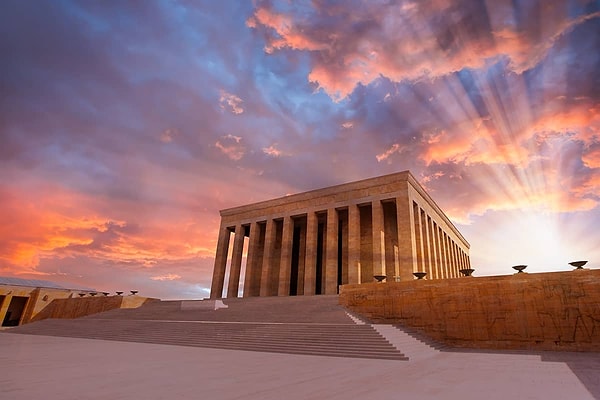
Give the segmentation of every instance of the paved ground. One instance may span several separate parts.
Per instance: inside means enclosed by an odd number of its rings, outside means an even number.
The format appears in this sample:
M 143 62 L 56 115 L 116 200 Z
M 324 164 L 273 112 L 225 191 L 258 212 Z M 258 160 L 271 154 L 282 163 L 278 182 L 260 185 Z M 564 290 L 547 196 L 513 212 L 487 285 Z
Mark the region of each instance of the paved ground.
M 600 398 L 600 353 L 548 353 L 537 355 L 464 352 L 442 352 L 421 361 L 387 361 L 235 351 L 162 345 L 14 334 L 0 332 L 0 398 L 21 399 L 173 399 L 405 399 L 573 399 L 578 400 Z

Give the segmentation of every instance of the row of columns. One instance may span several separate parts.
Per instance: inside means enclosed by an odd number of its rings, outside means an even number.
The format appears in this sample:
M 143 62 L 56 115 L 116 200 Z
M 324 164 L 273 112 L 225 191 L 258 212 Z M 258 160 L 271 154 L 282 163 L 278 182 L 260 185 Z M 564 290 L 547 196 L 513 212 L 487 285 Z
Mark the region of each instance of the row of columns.
M 312 295 L 317 293 L 332 294 L 337 293 L 338 284 L 372 282 L 374 275 L 384 275 L 390 280 L 404 280 L 413 279 L 412 272 L 425 271 L 429 279 L 460 277 L 459 270 L 469 266 L 468 254 L 420 207 L 406 198 L 375 199 L 369 203 L 351 204 L 346 207 L 309 211 L 304 216 L 295 218 L 302 221 L 301 225 L 304 235 L 300 238 L 295 238 L 295 219 L 290 215 L 237 223 L 233 226 L 222 223 L 219 234 L 210 298 L 222 297 L 231 233 L 234 237 L 227 293 L 227 297 L 238 297 L 244 245 L 244 238 L 248 237 L 247 257 L 243 296 L 290 295 L 290 286 L 293 280 L 297 287 L 294 294 Z M 371 221 L 361 221 L 361 210 L 364 206 L 371 209 Z M 390 219 L 391 208 L 387 206 L 387 225 L 384 204 L 395 204 L 395 212 Z M 344 265 L 340 267 L 340 247 L 346 255 Z M 324 228 L 319 232 L 319 215 L 323 215 Z M 292 277 L 292 260 L 295 256 L 296 276 Z M 364 231 L 370 225 L 370 237 L 366 237 Z M 370 250 L 372 257 L 366 257 L 362 254 Z M 342 280 L 339 275 L 342 267 L 345 272 Z M 372 248 L 365 248 L 369 241 Z
M 427 272 L 428 279 L 436 279 L 455 278 L 461 276 L 460 270 L 470 268 L 470 262 L 468 254 L 446 233 L 426 211 L 413 201 L 414 226 L 416 237 L 416 254 L 418 269 L 423 272 Z

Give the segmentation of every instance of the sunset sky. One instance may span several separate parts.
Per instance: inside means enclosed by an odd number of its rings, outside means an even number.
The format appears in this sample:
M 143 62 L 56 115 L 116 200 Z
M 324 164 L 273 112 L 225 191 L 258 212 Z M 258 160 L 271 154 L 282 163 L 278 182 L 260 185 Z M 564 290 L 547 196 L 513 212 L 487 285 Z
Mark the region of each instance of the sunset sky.
M 393 1 L 67 1 L 3 0 L 0 9 L 0 276 L 50 280 L 71 287 L 88 287 L 104 291 L 139 289 L 139 294 L 167 299 L 202 298 L 208 296 L 221 209 L 409 169 L 469 241 L 475 275 L 511 274 L 514 264 L 527 264 L 529 272 L 571 270 L 567 262 L 584 259 L 592 269 L 600 265 L 600 2 L 583 0 Z

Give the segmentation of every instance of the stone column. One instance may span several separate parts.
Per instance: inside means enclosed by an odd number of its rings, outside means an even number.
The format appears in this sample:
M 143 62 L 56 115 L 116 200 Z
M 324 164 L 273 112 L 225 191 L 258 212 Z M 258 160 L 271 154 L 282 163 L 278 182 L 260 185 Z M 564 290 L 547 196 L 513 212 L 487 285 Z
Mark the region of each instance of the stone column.
M 448 267 L 450 260 L 448 250 L 445 233 L 444 232 L 441 227 L 438 226 L 438 232 L 440 240 L 441 250 L 441 254 L 443 259 L 442 270 L 442 274 L 445 279 L 449 278 L 448 271 Z
M 221 223 L 218 240 L 211 286 L 210 299 L 217 299 L 222 298 L 222 295 L 229 247 L 230 233 L 229 228 Z
M 292 255 L 293 237 L 294 224 L 292 218 L 289 216 L 285 216 L 283 222 L 283 227 L 281 251 L 278 296 L 288 296 L 290 292 L 291 266 Z
M 396 198 L 396 204 L 398 240 L 398 250 L 399 274 L 401 282 L 414 279 L 413 272 L 417 271 L 417 256 L 415 218 L 412 202 L 407 193 Z
M 453 273 L 454 277 L 458 277 L 459 273 L 460 268 L 461 270 L 462 261 L 461 257 L 460 250 L 457 245 L 453 240 L 452 242 L 455 262 L 453 270 L 454 274 Z
M 439 279 L 444 279 L 444 272 L 443 272 L 438 251 L 437 236 L 436 231 L 437 233 L 437 227 L 435 221 L 431 218 L 429 218 L 430 229 L 431 239 L 431 243 L 433 263 L 435 270 L 436 277 Z
M 337 294 L 338 258 L 338 218 L 336 208 L 331 208 L 327 210 L 326 246 L 325 265 L 325 294 Z
M 440 244 L 442 248 L 442 264 L 444 267 L 444 271 L 446 271 L 446 278 L 450 278 L 450 268 L 448 265 L 448 249 L 446 246 L 446 234 L 442 228 L 438 226 L 438 229 L 440 233 Z
M 249 242 L 244 283 L 244 290 L 243 297 L 257 296 L 260 294 L 259 289 L 260 286 L 255 283 L 259 280 L 253 275 L 260 273 L 260 269 L 257 263 L 257 257 L 258 245 L 260 238 L 260 229 L 257 221 L 253 221 L 250 227 Z
M 423 239 L 423 230 L 421 216 L 421 209 L 417 204 L 414 208 L 414 225 L 416 241 L 416 252 L 417 266 L 415 271 L 424 271 L 423 254 L 424 254 Z M 412 271 L 411 274 L 412 277 Z
M 450 269 L 450 274 L 451 274 L 453 278 L 457 278 L 455 265 L 452 259 L 452 240 L 450 236 L 446 235 L 446 244 L 448 247 L 448 251 L 447 249 L 448 255 L 448 266 Z
M 260 296 L 270 296 L 270 278 L 273 265 L 273 252 L 276 232 L 275 227 L 275 222 L 273 219 L 269 218 L 266 223 L 265 243 L 264 246 L 263 259 L 261 275 Z
M 439 266 L 438 275 L 439 279 L 443 279 L 447 277 L 445 270 L 446 261 L 447 263 L 446 253 L 443 241 L 443 237 L 440 226 L 436 225 L 435 230 L 436 237 L 438 242 L 438 249 L 440 256 L 440 262 Z
M 348 284 L 359 284 L 360 252 L 360 213 L 357 205 L 351 203 L 348 208 Z
M 384 227 L 384 219 L 383 208 L 380 200 L 374 200 L 372 203 L 372 223 L 373 257 L 373 275 L 382 275 L 386 276 L 385 253 L 385 247 L 384 249 L 385 242 L 383 237 Z
M 4 300 L 0 305 L 0 327 L 6 317 L 6 314 L 8 310 L 13 297 L 13 295 L 12 294 L 9 294 L 5 295 Z M 212 290 L 211 293 L 212 295 Z
M 307 214 L 306 250 L 304 277 L 304 295 L 314 295 L 316 288 L 316 273 L 317 251 L 318 229 L 318 221 L 316 213 L 310 210 Z
M 454 272 L 454 276 L 458 277 L 460 276 L 458 272 L 459 269 L 456 260 L 456 243 L 454 243 L 454 240 L 450 239 L 450 254 L 452 262 L 452 269 Z
M 234 242 L 233 249 L 230 273 L 227 294 L 229 298 L 238 296 L 239 284 L 241 268 L 242 257 L 244 240 L 245 234 L 245 228 L 241 224 L 237 224 L 235 230 Z
M 430 232 L 430 224 L 431 220 L 427 214 L 423 210 L 421 216 L 421 217 L 424 222 L 424 267 L 423 272 L 426 272 L 427 274 L 426 278 L 431 278 L 431 269 L 434 262 L 431 255 L 435 253 L 432 248 L 432 240 L 433 232 Z

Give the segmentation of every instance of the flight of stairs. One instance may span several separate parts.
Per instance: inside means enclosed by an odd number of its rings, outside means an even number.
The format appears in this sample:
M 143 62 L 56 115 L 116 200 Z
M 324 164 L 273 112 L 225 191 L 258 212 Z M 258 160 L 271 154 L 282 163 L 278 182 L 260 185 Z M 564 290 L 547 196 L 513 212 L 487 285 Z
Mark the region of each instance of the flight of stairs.
M 412 361 L 427 359 L 437 355 L 439 353 L 440 349 L 436 346 L 419 339 L 413 334 L 406 332 L 402 327 L 398 326 L 382 324 L 373 325 L 374 329 L 384 337 L 393 345 L 398 349 L 402 349 L 402 352 Z
M 83 338 L 239 350 L 325 356 L 397 360 L 409 360 L 405 348 L 411 353 L 411 359 L 420 357 L 413 342 L 408 339 L 401 343 L 398 338 L 405 334 L 392 326 L 372 325 L 349 315 L 343 307 L 339 306 L 337 296 L 299 296 L 295 297 L 270 297 L 239 299 L 224 299 L 222 303 L 206 301 L 169 301 L 153 302 L 136 309 L 117 309 L 77 319 L 49 319 L 21 326 L 5 331 L 10 333 Z M 227 308 L 214 308 L 223 303 Z

